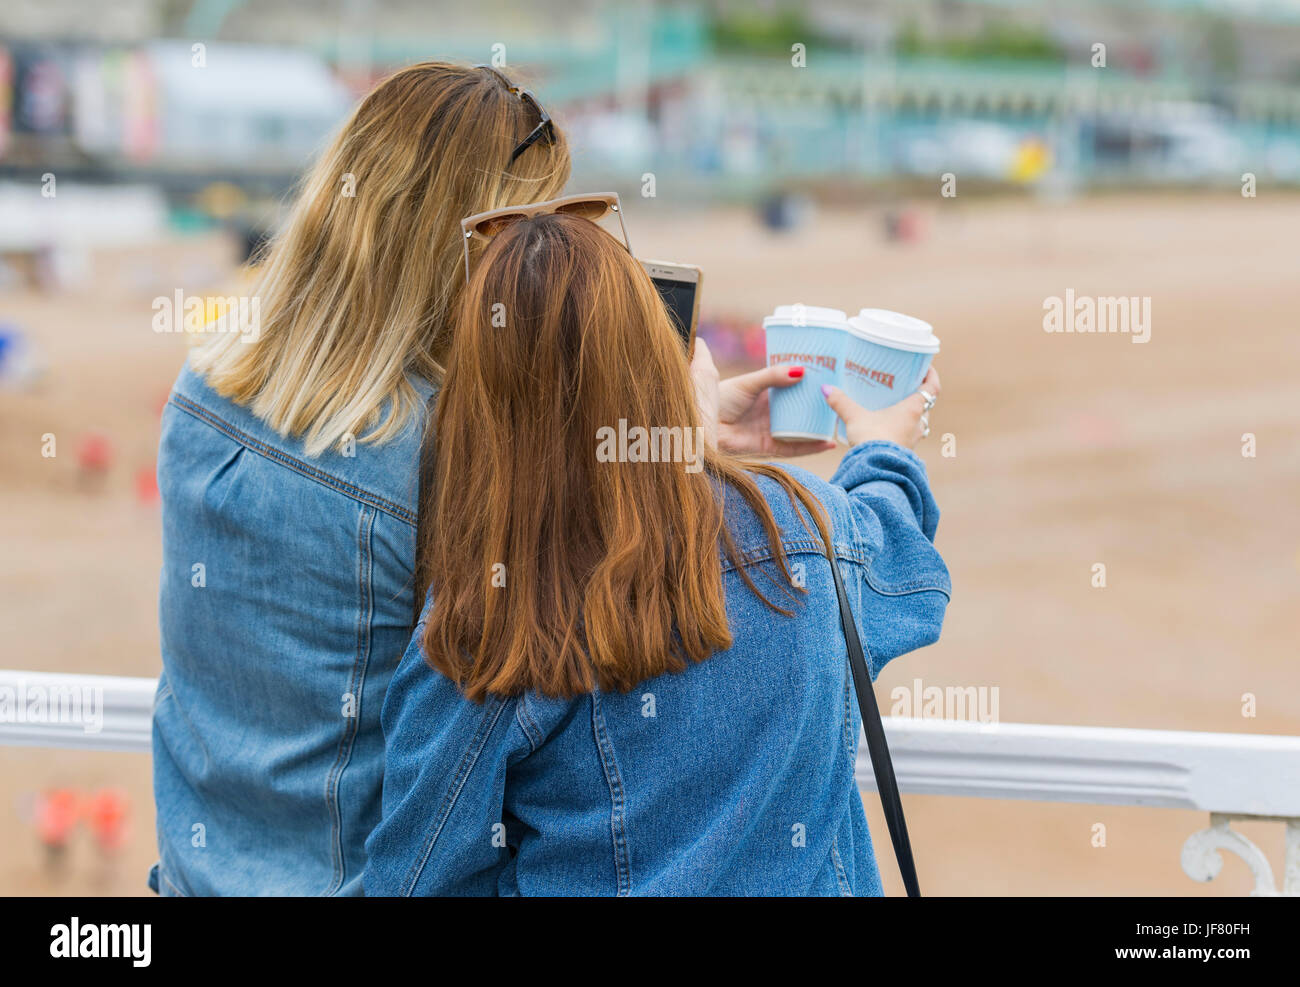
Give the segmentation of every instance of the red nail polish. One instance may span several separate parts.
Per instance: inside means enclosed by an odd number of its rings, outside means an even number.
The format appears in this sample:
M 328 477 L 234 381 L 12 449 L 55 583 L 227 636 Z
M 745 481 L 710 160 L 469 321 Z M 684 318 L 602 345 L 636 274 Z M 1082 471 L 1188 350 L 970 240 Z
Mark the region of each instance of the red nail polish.
M 793 379 L 800 379 L 804 374 L 804 368 L 801 366 L 790 367 L 788 372 L 788 376 Z

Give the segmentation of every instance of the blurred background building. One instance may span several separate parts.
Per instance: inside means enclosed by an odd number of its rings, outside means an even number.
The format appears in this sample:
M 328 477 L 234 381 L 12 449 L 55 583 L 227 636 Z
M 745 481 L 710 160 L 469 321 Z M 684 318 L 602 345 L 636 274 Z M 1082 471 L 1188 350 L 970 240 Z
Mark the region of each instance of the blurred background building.
M 489 2 L 457 8 L 408 0 L 123 0 L 119 2 L 12 0 L 0 12 L 0 244 L 9 254 L 45 251 L 57 259 L 45 269 L 76 267 L 69 250 L 136 232 L 232 226 L 252 251 L 277 220 L 284 195 L 359 95 L 393 68 L 431 56 L 504 63 L 532 83 L 575 138 L 575 184 L 642 194 L 647 174 L 680 206 L 695 201 L 757 203 L 773 227 L 799 221 L 810 197 L 886 198 L 959 173 L 966 194 L 1022 188 L 1057 196 L 1103 187 L 1196 187 L 1238 178 L 1244 170 L 1276 186 L 1300 183 L 1300 10 L 1283 0 L 1163 0 L 1033 3 L 1022 0 L 828 0 L 814 4 Z M 93 185 L 105 207 L 50 222 L 16 186 L 49 174 L 68 185 Z
M 1256 161 L 1261 178 L 1300 181 L 1300 14 L 1292 3 L 1245 0 L 1152 0 L 1039 4 L 1016 0 L 871 0 L 804 5 L 727 3 L 622 5 L 540 2 L 517 8 L 496 0 L 451 10 L 445 5 L 375 0 L 194 0 L 123 0 L 113 3 L 12 0 L 0 11 L 0 175 L 18 176 L 47 170 L 95 181 L 146 179 L 179 196 L 206 181 L 227 180 L 250 190 L 284 187 L 361 92 L 390 69 L 434 54 L 473 61 L 499 60 L 523 70 L 584 143 L 580 177 L 638 183 L 635 168 L 701 186 L 701 194 L 751 195 L 796 182 L 836 180 L 851 184 L 961 170 L 994 184 L 1034 177 L 1018 156 L 1027 140 L 1042 141 L 1059 166 L 1056 180 L 1075 184 L 1207 181 Z

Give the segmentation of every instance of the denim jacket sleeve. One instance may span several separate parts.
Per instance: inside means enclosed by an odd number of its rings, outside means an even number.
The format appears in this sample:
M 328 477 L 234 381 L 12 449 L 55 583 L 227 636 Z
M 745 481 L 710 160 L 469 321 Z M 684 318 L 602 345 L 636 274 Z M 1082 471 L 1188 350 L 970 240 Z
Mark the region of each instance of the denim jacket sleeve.
M 839 550 L 849 549 L 857 579 L 845 570 L 851 600 L 873 677 L 893 658 L 937 641 L 952 588 L 948 570 L 933 543 L 940 514 L 928 484 L 924 463 L 913 453 L 890 442 L 867 442 L 854 447 L 846 455 L 829 483 L 845 492 L 831 491 L 836 504 L 828 505 L 835 530 L 833 536 Z
M 531 743 L 517 719 L 517 700 L 490 699 L 481 705 L 465 699 L 455 684 L 424 662 L 418 629 L 388 690 L 381 717 L 387 744 L 381 822 L 368 838 L 364 889 L 367 896 L 497 895 L 499 880 L 509 861 L 503 807 L 507 765 L 531 751 Z

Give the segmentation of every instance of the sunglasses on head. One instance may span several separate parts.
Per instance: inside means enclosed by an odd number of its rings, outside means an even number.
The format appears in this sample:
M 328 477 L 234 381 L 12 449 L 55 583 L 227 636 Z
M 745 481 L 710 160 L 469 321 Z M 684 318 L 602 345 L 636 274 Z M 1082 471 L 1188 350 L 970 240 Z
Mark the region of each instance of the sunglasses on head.
M 611 213 L 617 214 L 628 253 L 632 253 L 622 216 L 620 199 L 616 193 L 603 194 L 578 194 L 529 205 L 505 207 L 472 215 L 462 220 L 465 266 L 467 281 L 470 275 L 469 244 L 472 239 L 489 240 L 515 222 L 541 215 L 573 215 L 596 223 Z
M 511 83 L 505 75 L 490 65 L 480 64 L 474 68 L 487 70 L 500 80 L 510 93 L 519 97 L 521 101 L 530 106 L 538 113 L 539 123 L 514 149 L 509 159 L 512 165 L 530 146 L 542 140 L 548 145 L 553 145 L 555 141 L 554 122 L 531 91 L 523 90 Z

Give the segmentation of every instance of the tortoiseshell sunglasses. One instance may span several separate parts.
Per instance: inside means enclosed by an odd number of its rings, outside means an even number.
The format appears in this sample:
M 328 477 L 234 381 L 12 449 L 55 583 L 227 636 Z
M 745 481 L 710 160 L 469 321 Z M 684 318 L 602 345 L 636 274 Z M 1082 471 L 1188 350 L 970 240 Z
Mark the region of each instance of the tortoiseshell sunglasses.
M 529 205 L 504 207 L 469 216 L 462 220 L 466 280 L 470 277 L 469 242 L 475 238 L 489 240 L 514 222 L 548 214 L 575 215 L 593 222 L 598 222 L 612 212 L 618 216 L 625 244 L 630 255 L 632 251 L 622 216 L 620 199 L 616 193 L 602 194 L 578 194 Z

